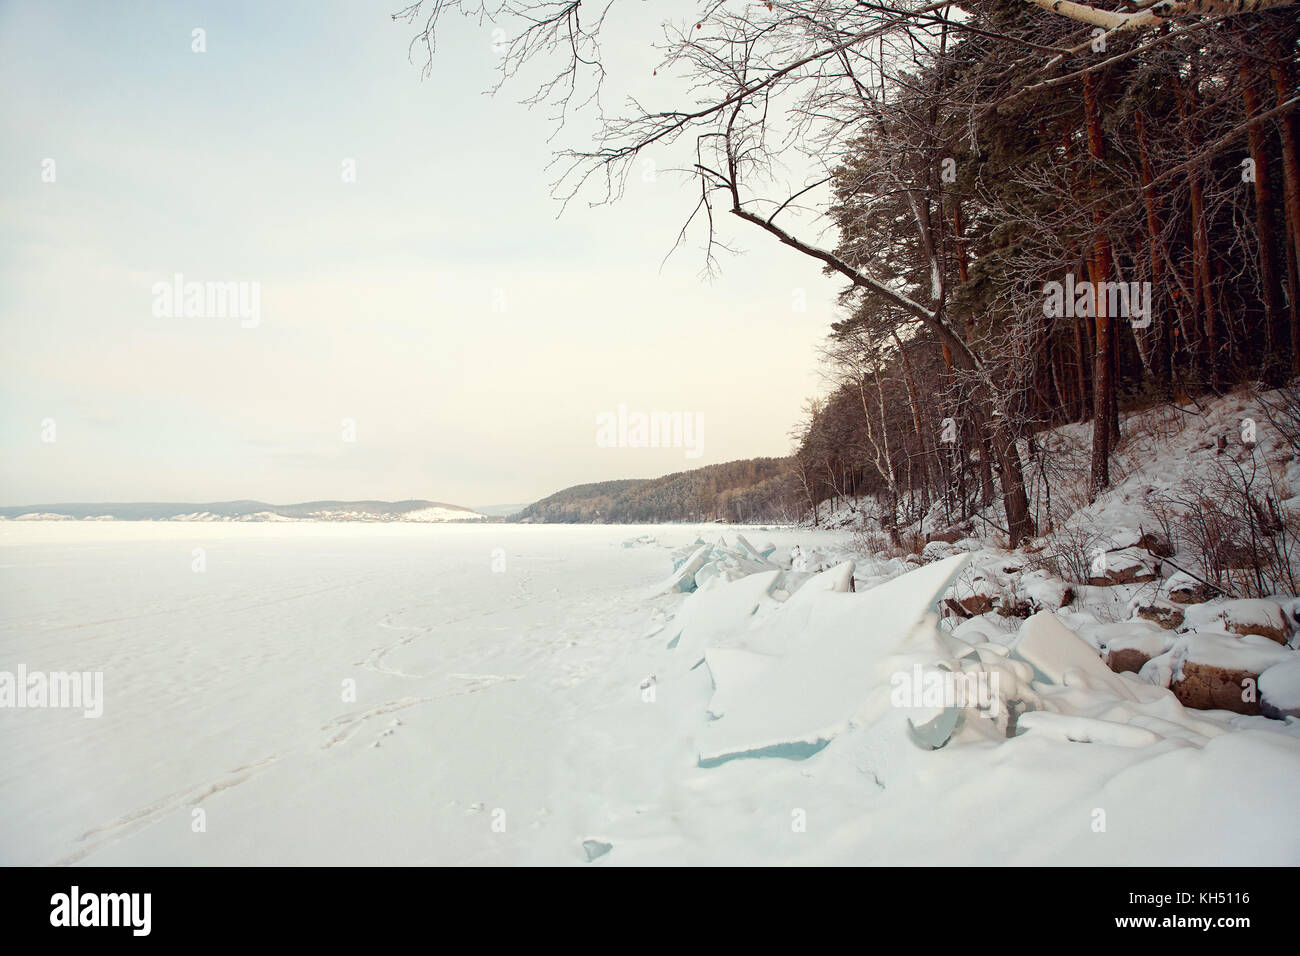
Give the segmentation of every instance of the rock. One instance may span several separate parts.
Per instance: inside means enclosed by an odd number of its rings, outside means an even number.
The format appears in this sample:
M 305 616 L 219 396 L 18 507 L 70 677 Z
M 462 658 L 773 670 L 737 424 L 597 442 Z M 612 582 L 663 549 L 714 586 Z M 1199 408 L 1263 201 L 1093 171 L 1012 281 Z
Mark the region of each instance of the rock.
M 1163 588 L 1171 602 L 1178 604 L 1198 604 L 1209 600 L 1216 592 L 1212 587 L 1197 580 L 1185 572 L 1179 571 L 1174 574 L 1164 583 Z
M 1274 719 L 1283 719 L 1289 716 L 1300 718 L 1300 654 L 1295 659 L 1275 664 L 1268 668 L 1260 675 L 1258 683 L 1261 713 L 1266 717 Z
M 1294 630 L 1300 626 L 1300 598 L 1293 598 L 1282 605 L 1284 613 L 1290 626 Z
M 952 629 L 951 636 L 973 645 L 988 643 L 1002 643 L 1010 639 L 1014 632 L 1007 630 L 1005 626 L 1000 623 L 997 617 L 982 616 L 977 618 L 968 618 L 963 620 Z
M 1229 542 L 1220 546 L 1215 553 L 1215 566 L 1220 569 L 1248 569 L 1254 567 L 1260 556 L 1248 545 L 1236 542 Z
M 960 576 L 951 586 L 944 601 L 959 615 L 965 617 L 976 616 L 989 612 L 1003 602 L 1005 594 L 1000 584 L 989 576 L 984 570 L 970 569 Z
M 1099 571 L 1091 571 L 1087 583 L 1094 586 L 1111 586 L 1155 581 L 1158 577 L 1156 564 L 1148 553 L 1135 547 L 1105 553 L 1105 567 Z
M 1279 602 L 1266 599 L 1233 599 L 1188 606 L 1184 618 L 1185 627 L 1197 631 L 1221 627 L 1231 633 L 1242 636 L 1253 635 L 1264 637 L 1279 644 L 1287 644 L 1291 631 L 1283 606 Z
M 1100 547 L 1107 551 L 1116 551 L 1140 546 L 1141 536 L 1139 532 L 1126 526 L 1117 526 L 1106 531 L 1095 541 L 1095 546 Z
M 945 604 L 959 616 L 968 618 L 986 613 L 994 609 L 994 602 L 991 596 L 984 594 L 975 594 L 959 599 L 945 598 Z
M 1136 617 L 1148 621 L 1154 622 L 1164 629 L 1173 630 L 1181 626 L 1184 621 L 1184 612 L 1172 603 L 1159 601 L 1150 604 L 1138 606 L 1136 610 Z
M 1139 679 L 1154 686 L 1168 688 L 1172 682 L 1174 668 L 1176 664 L 1176 654 L 1174 649 L 1150 659 L 1138 673 Z
M 1091 628 L 1083 637 L 1101 643 L 1107 650 L 1106 664 L 1112 671 L 1140 673 L 1147 662 L 1166 652 L 1175 641 L 1175 637 L 1151 622 L 1141 621 L 1126 621 Z
M 1172 558 L 1176 551 L 1165 536 L 1148 532 L 1141 535 L 1136 545 L 1161 558 Z
M 1027 600 L 1015 600 L 1005 597 L 998 605 L 996 609 L 998 614 L 1005 617 L 1027 618 L 1038 610 Z
M 1109 649 L 1107 657 L 1107 665 L 1113 672 L 1129 672 L 1138 673 L 1151 657 L 1138 648 L 1124 648 L 1122 649 Z
M 1070 605 L 1075 600 L 1075 593 L 1072 587 L 1060 578 L 1055 577 L 1045 570 L 1039 569 L 1023 575 L 1019 580 L 1017 586 L 1035 612 L 1041 610 L 1056 610 Z
M 926 544 L 921 553 L 922 560 L 926 563 L 930 563 L 953 555 L 957 553 L 956 549 L 950 543 L 940 540 L 935 540 Z
M 1261 713 L 1257 686 L 1260 675 L 1271 666 L 1293 659 L 1294 652 L 1281 648 L 1266 639 L 1254 636 L 1240 637 L 1224 632 L 1195 633 L 1187 638 L 1181 665 L 1176 672 L 1170 686 L 1177 699 L 1186 707 L 1200 709 L 1223 709 L 1242 714 L 1257 715 Z
M 1170 688 L 1176 697 L 1185 707 L 1197 709 L 1222 709 L 1248 715 L 1257 715 L 1261 713 L 1258 701 L 1248 699 L 1247 681 L 1257 682 L 1259 674 L 1242 669 L 1231 669 L 1185 661 L 1182 668 L 1182 678 L 1174 681 Z

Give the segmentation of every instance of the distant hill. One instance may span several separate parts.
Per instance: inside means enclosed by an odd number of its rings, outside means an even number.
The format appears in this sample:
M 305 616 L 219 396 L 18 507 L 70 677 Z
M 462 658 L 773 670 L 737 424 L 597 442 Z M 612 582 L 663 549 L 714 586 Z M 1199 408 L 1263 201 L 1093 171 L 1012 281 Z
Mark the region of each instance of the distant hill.
M 478 506 L 474 506 L 471 510 L 490 517 L 499 517 L 504 518 L 516 514 L 528 506 L 527 502 L 513 504 Z
M 687 521 L 726 521 L 744 523 L 791 520 L 797 515 L 799 499 L 791 484 L 789 458 L 753 458 L 707 466 L 654 479 L 629 479 L 578 485 L 562 490 L 525 508 L 510 520 L 527 523 L 645 523 Z
M 437 522 L 485 520 L 485 515 L 460 506 L 425 500 L 412 499 L 398 502 L 325 500 L 283 505 L 275 505 L 249 500 L 208 503 L 69 503 L 0 507 L 0 518 L 19 519 L 26 515 L 39 515 L 43 518 L 112 518 L 117 520 L 260 521 L 292 520 Z

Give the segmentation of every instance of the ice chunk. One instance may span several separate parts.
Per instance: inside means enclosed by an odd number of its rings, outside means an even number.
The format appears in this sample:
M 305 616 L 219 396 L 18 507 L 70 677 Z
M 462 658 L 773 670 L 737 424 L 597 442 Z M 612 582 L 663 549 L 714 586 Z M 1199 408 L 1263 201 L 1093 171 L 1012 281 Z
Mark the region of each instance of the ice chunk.
M 909 718 L 908 725 L 909 732 L 913 740 L 924 749 L 941 749 L 951 738 L 961 713 L 958 707 L 948 707 L 940 710 L 931 719 L 920 724 Z
M 694 591 L 696 587 L 695 575 L 707 560 L 712 547 L 704 543 L 696 548 L 691 555 L 675 566 L 674 574 L 656 589 L 656 593 L 666 593 L 676 591 L 687 593 Z
M 709 702 L 708 711 L 711 718 L 716 719 L 724 716 L 731 700 L 743 697 L 746 687 L 775 660 L 774 656 L 733 648 L 710 648 L 705 653 L 705 661 L 714 686 L 714 692 Z
M 775 600 L 770 593 L 780 571 L 771 570 L 729 582 L 723 581 L 706 589 L 691 594 L 679 609 L 675 622 L 677 626 L 669 648 L 675 648 L 693 664 L 702 657 L 706 641 L 717 642 L 749 626 L 755 613 L 766 604 L 775 606 Z
M 1096 650 L 1063 624 L 1051 611 L 1043 610 L 1027 619 L 1021 629 L 1019 639 L 1014 646 L 1014 653 L 1032 665 L 1050 681 L 1057 684 L 1064 684 L 1066 671 L 1079 670 L 1086 676 L 1090 685 L 1104 687 L 1123 700 L 1137 700 L 1126 684 L 1103 663 Z
M 762 554 L 759 550 L 753 547 L 743 534 L 737 533 L 735 536 L 736 545 L 740 550 L 750 557 L 757 560 L 763 560 L 766 556 Z
M 789 589 L 792 584 L 797 588 L 790 599 L 790 603 L 796 605 L 801 602 L 815 599 L 813 595 L 829 592 L 843 593 L 851 591 L 855 566 L 853 561 L 847 561 L 833 567 L 810 576 L 796 584 L 792 578 L 793 572 L 788 572 L 782 580 Z
M 761 665 L 753 659 L 732 670 L 746 670 L 743 688 L 725 697 L 725 716 L 704 728 L 698 742 L 701 766 L 713 766 L 737 757 L 774 756 L 797 760 L 815 753 L 841 732 L 869 698 L 880 711 L 889 710 L 889 672 L 898 665 L 890 657 L 917 632 L 928 634 L 931 648 L 938 649 L 933 613 L 937 601 L 966 561 L 964 554 L 925 567 L 866 592 L 854 594 L 820 593 L 821 600 L 802 606 L 783 605 L 771 618 L 790 617 L 804 624 L 801 636 L 778 657 Z

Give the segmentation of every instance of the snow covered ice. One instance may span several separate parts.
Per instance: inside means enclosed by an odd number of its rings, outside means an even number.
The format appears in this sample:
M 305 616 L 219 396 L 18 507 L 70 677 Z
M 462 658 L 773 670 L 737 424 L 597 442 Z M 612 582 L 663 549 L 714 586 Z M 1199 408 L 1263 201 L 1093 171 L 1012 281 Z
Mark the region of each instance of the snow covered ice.
M 995 632 L 979 617 L 953 628 L 934 613 L 968 556 L 949 556 L 907 573 L 850 553 L 844 532 L 700 527 L 30 521 L 0 523 L 0 670 L 103 672 L 103 716 L 53 708 L 0 710 L 0 862 L 8 864 L 1058 864 L 1300 864 L 1300 747 L 1295 723 L 1184 708 L 1167 688 L 1108 670 L 1065 611 L 1039 610 L 1014 634 Z M 896 706 L 897 676 L 916 673 L 997 679 L 997 719 L 961 702 Z M 1288 664 L 1265 687 L 1284 708 L 1297 706 L 1295 671 Z M 1181 653 L 1212 660 L 1215 641 L 1200 637 Z M 1261 637 L 1254 654 L 1278 658 Z

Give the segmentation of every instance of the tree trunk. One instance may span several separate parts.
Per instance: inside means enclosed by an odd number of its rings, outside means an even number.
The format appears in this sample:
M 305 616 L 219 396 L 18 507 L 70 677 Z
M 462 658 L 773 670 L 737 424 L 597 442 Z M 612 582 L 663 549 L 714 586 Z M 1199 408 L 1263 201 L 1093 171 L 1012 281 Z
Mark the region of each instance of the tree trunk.
M 1202 184 L 1199 170 L 1193 165 L 1188 169 L 1193 237 L 1193 269 L 1202 312 L 1201 347 L 1205 375 L 1212 389 L 1218 390 L 1221 379 L 1219 334 L 1213 282 L 1210 265 L 1208 227 L 1206 221 Z M 1196 142 L 1191 120 L 1197 105 L 1197 83 L 1195 58 L 1191 65 L 1191 89 L 1179 86 L 1182 114 L 1182 130 L 1188 156 L 1196 155 Z
M 1135 114 L 1139 156 L 1139 162 L 1146 218 L 1150 276 L 1152 291 L 1150 364 L 1158 390 L 1162 397 L 1170 397 L 1170 324 L 1163 308 L 1166 300 L 1161 293 L 1165 254 L 1161 237 L 1161 225 L 1152 172 L 1143 112 L 1139 111 Z
M 1095 207 L 1093 249 L 1089 264 L 1089 277 L 1094 286 L 1093 307 L 1095 326 L 1093 432 L 1089 499 L 1094 500 L 1110 483 L 1109 469 L 1114 401 L 1114 390 L 1112 346 L 1114 340 L 1106 297 L 1095 294 L 1099 284 L 1107 280 L 1110 272 L 1110 253 L 1109 242 L 1102 225 L 1102 211 Z M 1093 74 L 1084 74 L 1083 90 L 1089 152 L 1094 164 L 1100 164 L 1104 155 L 1104 142 L 1097 107 Z M 1089 182 L 1094 201 L 1100 189 L 1095 166 Z
M 1290 344 L 1290 335 L 1283 308 L 1280 275 L 1274 243 L 1273 197 L 1270 180 L 1271 175 L 1265 123 L 1257 123 L 1249 127 L 1248 140 L 1254 167 L 1254 187 L 1257 238 L 1260 266 L 1261 295 L 1265 311 L 1265 337 L 1266 351 L 1261 364 L 1264 380 L 1275 387 L 1285 382 L 1290 365 L 1286 353 Z M 1240 68 L 1246 114 L 1252 118 L 1262 110 L 1257 77 L 1247 64 Z
M 900 356 L 904 372 L 904 377 L 914 429 L 920 453 L 920 479 L 925 489 L 925 503 L 928 508 L 930 494 L 930 481 L 927 460 L 929 451 L 925 431 L 922 426 L 917 390 L 912 367 L 904 345 L 896 333 L 891 329 L 891 334 Z
M 1279 119 L 1278 126 L 1282 147 L 1282 166 L 1287 227 L 1290 244 L 1288 259 L 1289 263 L 1290 335 L 1292 365 L 1292 374 L 1300 374 L 1300 305 L 1297 301 L 1300 269 L 1300 158 L 1297 154 L 1296 122 L 1294 115 L 1285 115 Z M 1275 55 L 1271 71 L 1279 106 L 1294 94 L 1289 67 L 1283 62 L 1279 50 Z

